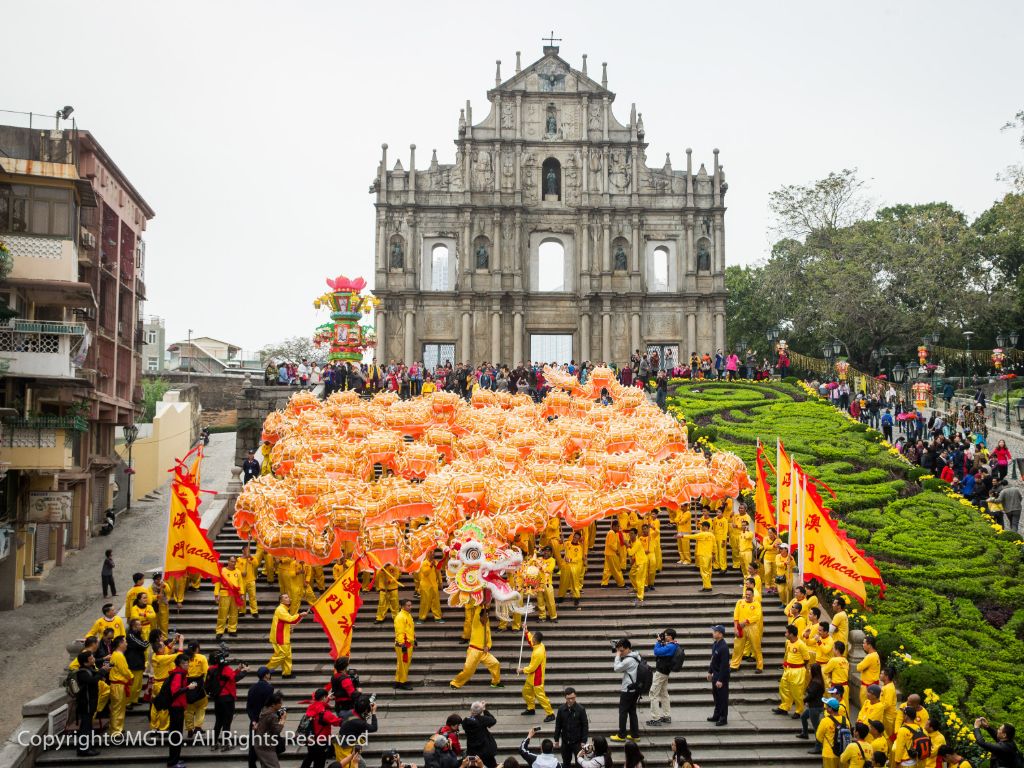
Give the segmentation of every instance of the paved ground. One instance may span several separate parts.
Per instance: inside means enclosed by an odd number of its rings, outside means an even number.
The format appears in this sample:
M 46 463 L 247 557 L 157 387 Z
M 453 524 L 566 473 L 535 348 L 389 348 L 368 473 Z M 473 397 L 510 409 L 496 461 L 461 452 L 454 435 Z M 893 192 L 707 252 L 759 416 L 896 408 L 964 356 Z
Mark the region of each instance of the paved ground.
M 20 609 L 0 614 L 3 625 L 3 642 L 0 648 L 0 679 L 8 706 L 0 708 L 0 733 L 6 741 L 21 719 L 21 704 L 60 684 L 69 657 L 65 649 L 68 642 L 81 637 L 98 615 L 103 601 L 100 580 L 100 571 L 105 549 L 113 548 L 116 565 L 115 578 L 121 604 L 124 592 L 131 586 L 131 572 L 161 568 L 165 542 L 168 489 L 165 484 L 153 501 L 134 504 L 131 513 L 122 515 L 110 537 L 95 537 L 85 550 L 69 553 L 62 568 L 54 568 L 43 580 L 26 584 L 26 603 Z M 212 434 L 203 465 L 202 484 L 205 489 L 223 491 L 229 481 L 235 441 L 234 433 Z

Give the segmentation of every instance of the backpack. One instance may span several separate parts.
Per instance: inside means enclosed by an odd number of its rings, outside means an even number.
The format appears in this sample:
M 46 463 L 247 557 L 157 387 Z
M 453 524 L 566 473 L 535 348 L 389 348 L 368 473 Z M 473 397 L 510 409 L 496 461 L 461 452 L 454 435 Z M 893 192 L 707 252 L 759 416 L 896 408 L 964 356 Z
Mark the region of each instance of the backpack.
M 932 756 L 932 744 L 929 736 L 922 729 L 916 729 L 909 725 L 903 725 L 912 733 L 912 739 L 907 751 L 909 756 L 919 760 L 919 761 Z
M 304 713 L 297 727 L 296 732 L 299 736 L 307 739 L 312 737 L 314 734 L 314 723 L 318 721 L 322 722 L 322 711 L 314 718 Z
M 834 730 L 832 747 L 834 755 L 838 756 L 854 741 L 849 723 L 845 717 L 839 720 L 829 715 L 829 718 L 835 726 Z
M 219 666 L 215 666 L 208 669 L 204 683 L 204 687 L 206 694 L 209 698 L 216 698 L 220 695 L 222 678 L 221 677 L 222 668 Z
M 649 694 L 653 681 L 653 670 L 642 657 L 639 657 L 635 673 L 634 684 L 631 686 L 634 692 L 638 693 L 638 696 L 643 696 Z
M 73 699 L 77 699 L 80 689 L 77 679 L 77 670 L 68 669 L 63 682 L 63 687 L 69 697 Z
M 671 672 L 680 672 L 682 669 L 685 662 L 685 650 L 682 645 L 677 643 L 677 647 L 671 659 Z
M 152 699 L 151 704 L 152 708 L 160 712 L 169 711 L 171 703 L 171 676 L 168 677 L 158 692 Z

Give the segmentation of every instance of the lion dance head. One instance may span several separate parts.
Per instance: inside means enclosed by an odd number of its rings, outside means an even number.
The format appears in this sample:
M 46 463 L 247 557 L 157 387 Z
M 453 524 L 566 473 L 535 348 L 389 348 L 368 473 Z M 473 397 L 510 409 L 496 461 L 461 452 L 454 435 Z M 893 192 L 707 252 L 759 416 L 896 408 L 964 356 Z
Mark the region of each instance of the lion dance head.
M 444 590 L 449 594 L 448 603 L 454 607 L 493 603 L 495 616 L 500 620 L 510 620 L 521 594 L 509 584 L 509 578 L 522 566 L 523 556 L 518 548 L 506 546 L 493 538 L 486 537 L 481 527 L 471 522 L 465 524 L 457 533 L 448 551 L 449 557 L 447 568 L 448 583 Z

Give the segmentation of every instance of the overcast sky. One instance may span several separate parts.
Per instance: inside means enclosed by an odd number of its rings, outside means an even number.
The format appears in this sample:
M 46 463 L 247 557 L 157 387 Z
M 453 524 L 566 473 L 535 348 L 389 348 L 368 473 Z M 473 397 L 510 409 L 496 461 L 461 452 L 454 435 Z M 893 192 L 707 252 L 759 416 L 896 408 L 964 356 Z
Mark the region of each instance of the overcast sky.
M 840 168 L 857 167 L 880 203 L 946 200 L 974 217 L 1006 191 L 994 175 L 1021 156 L 1016 135 L 999 130 L 1024 104 L 1019 54 L 1024 4 L 1017 2 L 608 2 L 275 2 L 5 2 L 0 108 L 48 113 L 73 104 L 78 125 L 92 132 L 158 214 L 147 231 L 146 313 L 166 317 L 169 342 L 193 334 L 214 336 L 252 349 L 288 336 L 308 333 L 327 317 L 311 308 L 328 275 L 373 276 L 374 211 L 368 190 L 385 141 L 407 169 L 410 142 L 423 168 L 436 147 L 440 162 L 452 162 L 459 109 L 471 98 L 476 121 L 487 115 L 486 90 L 494 84 L 495 60 L 501 58 L 503 79 L 514 73 L 515 51 L 522 50 L 524 67 L 541 56 L 542 39 L 552 28 L 561 39 L 561 55 L 576 69 L 587 52 L 592 77 L 607 60 L 616 116 L 626 122 L 632 102 L 645 117 L 649 164 L 660 168 L 668 151 L 676 168 L 684 167 L 686 146 L 711 169 L 713 148 L 720 148 L 729 183 L 726 222 L 728 264 L 757 262 L 768 254 L 768 193 L 783 184 L 809 182 Z

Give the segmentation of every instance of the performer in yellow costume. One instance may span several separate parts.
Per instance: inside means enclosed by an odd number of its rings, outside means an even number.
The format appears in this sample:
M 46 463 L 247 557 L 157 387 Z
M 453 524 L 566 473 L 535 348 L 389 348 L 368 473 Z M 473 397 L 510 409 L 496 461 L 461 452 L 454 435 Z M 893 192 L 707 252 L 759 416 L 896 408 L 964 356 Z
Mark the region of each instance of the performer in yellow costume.
M 696 542 L 695 547 L 695 558 L 702 580 L 702 591 L 712 591 L 712 560 L 717 547 L 717 543 L 714 534 L 710 531 L 711 525 L 710 521 L 705 521 L 700 524 L 700 532 L 693 534 L 687 534 L 682 537 L 687 541 L 692 540 Z
M 652 510 L 648 515 L 646 519 L 652 544 L 651 551 L 653 558 L 654 573 L 659 573 L 663 567 L 663 555 L 661 543 L 661 524 L 657 510 Z
M 208 659 L 200 650 L 200 644 L 194 640 L 187 644 L 187 653 L 189 660 L 187 671 L 187 677 L 191 682 L 195 682 L 201 689 L 205 684 L 206 676 L 209 668 Z M 185 732 L 190 735 L 202 730 L 205 719 L 206 707 L 208 703 L 208 697 L 204 695 L 200 700 L 186 704 L 184 716 L 184 724 Z
M 275 610 L 269 635 L 269 640 L 273 649 L 273 653 L 266 665 L 269 669 L 282 668 L 282 678 L 290 678 L 292 674 L 292 652 L 290 638 L 292 625 L 297 624 L 309 611 L 303 611 L 293 615 L 290 609 L 290 597 L 286 594 L 281 594 L 279 604 Z
M 793 596 L 793 573 L 795 566 L 795 562 L 787 545 L 780 543 L 778 547 L 778 552 L 775 557 L 775 584 L 777 588 L 780 601 L 783 605 L 787 605 Z
M 583 577 L 583 565 L 584 551 L 580 532 L 573 532 L 571 539 L 564 546 L 560 575 L 559 599 L 568 594 L 572 597 L 575 607 L 579 607 Z
M 846 646 L 842 641 L 835 641 L 832 650 L 833 656 L 822 667 L 822 673 L 828 688 L 840 688 L 842 692 L 842 704 L 849 711 L 849 661 L 845 658 Z
M 711 531 L 714 536 L 715 545 L 714 556 L 714 566 L 721 571 L 726 571 L 728 566 L 727 555 L 727 546 L 729 531 L 729 518 L 725 506 L 719 508 L 717 515 L 711 519 Z
M 870 686 L 876 684 L 881 685 L 880 678 L 881 669 L 880 660 L 876 645 L 877 641 L 875 636 L 866 633 L 862 645 L 865 656 L 856 666 L 860 679 L 862 693 Z
M 524 715 L 534 715 L 535 707 L 538 703 L 546 714 L 545 722 L 553 722 L 555 717 L 553 708 L 545 692 L 546 668 L 547 657 L 542 632 L 529 632 L 524 630 L 527 644 L 532 648 L 528 665 L 519 670 L 526 678 L 523 685 L 522 694 L 525 705 Z
M 151 696 L 151 701 L 153 701 L 166 681 L 175 664 L 175 658 L 184 651 L 184 638 L 179 634 L 177 638 L 177 647 L 160 640 L 154 648 L 152 659 L 153 681 Z M 154 730 L 167 731 L 170 721 L 170 714 L 169 710 L 160 711 L 151 705 L 150 714 L 150 727 Z
M 670 510 L 669 517 L 669 521 L 676 525 L 676 539 L 679 563 L 691 563 L 691 548 L 689 542 L 683 539 L 682 536 L 691 532 L 692 525 L 692 514 L 688 505 L 685 504 L 676 510 Z
M 247 542 L 243 547 L 241 558 L 237 558 L 236 567 L 242 577 L 243 585 L 243 599 L 248 599 L 249 613 L 255 617 L 259 615 L 256 591 L 257 567 L 256 558 L 250 554 L 250 546 Z
M 109 735 L 121 734 L 124 730 L 125 714 L 131 693 L 133 681 L 133 676 L 124 655 L 127 645 L 126 638 L 122 635 L 115 639 L 110 659 L 109 681 L 110 693 L 109 705 L 110 709 L 110 718 L 108 730 Z
M 420 592 L 419 597 L 420 608 L 419 613 L 419 622 L 425 621 L 429 612 L 433 619 L 436 623 L 443 623 L 440 605 L 439 594 L 440 582 L 439 584 L 438 564 L 432 551 L 422 562 L 418 571 Z
M 376 573 L 376 584 L 378 591 L 378 608 L 375 619 L 376 623 L 382 623 L 389 613 L 393 616 L 399 611 L 398 592 L 401 585 L 399 571 L 395 565 L 388 563 Z
M 103 605 L 101 617 L 97 619 L 86 634 L 86 636 L 92 636 L 102 640 L 103 633 L 105 629 L 112 629 L 113 633 L 113 638 L 124 637 L 126 633 L 124 621 L 117 613 L 113 604 L 108 603 Z
M 769 594 L 777 594 L 777 587 L 775 583 L 776 567 L 776 557 L 778 553 L 778 546 L 780 542 L 777 531 L 774 527 L 770 527 L 762 541 L 758 561 L 760 576 Z
M 463 670 L 450 682 L 451 689 L 459 689 L 471 679 L 480 663 L 484 664 L 491 676 L 491 687 L 498 688 L 504 687 L 500 680 L 501 667 L 499 662 L 491 653 L 491 633 L 488 610 L 483 606 L 476 606 L 473 610 L 473 616 L 471 622 L 471 631 L 466 660 Z
M 626 558 L 626 541 L 618 520 L 613 518 L 611 522 L 611 528 L 606 535 L 604 550 L 604 564 L 601 582 L 601 586 L 607 586 L 610 579 L 614 579 L 616 585 L 620 587 L 624 586 L 624 579 L 622 572 Z
M 797 715 L 801 714 L 805 708 L 804 695 L 809 675 L 808 666 L 812 656 L 797 634 L 796 627 L 789 625 L 786 629 L 786 644 L 784 653 L 783 670 L 779 685 L 780 705 L 772 711 L 778 714 L 788 714 L 791 706 Z
M 556 566 L 556 561 L 549 546 L 544 546 L 542 550 L 543 582 L 537 594 L 539 619 L 553 622 L 557 622 L 557 612 L 553 584 L 553 576 Z
M 214 593 L 218 602 L 218 610 L 215 633 L 219 641 L 225 632 L 231 635 L 235 635 L 237 631 L 239 609 L 236 594 L 240 600 L 244 592 L 244 578 L 237 568 L 237 561 L 235 557 L 230 557 L 226 568 L 222 568 L 221 574 L 224 583 L 216 582 Z
M 416 644 L 414 621 L 411 614 L 413 600 L 407 599 L 402 602 L 400 610 L 395 614 L 394 621 L 396 668 L 394 689 L 410 690 L 414 687 L 408 681 L 408 673 L 413 653 Z
M 166 638 L 169 627 L 169 616 L 170 586 L 163 580 L 162 573 L 156 571 L 153 575 L 152 582 L 149 588 L 150 594 L 149 602 L 156 614 L 154 626 L 159 629 L 162 635 Z
M 733 670 L 739 670 L 744 654 L 752 654 L 756 662 L 756 673 L 760 674 L 763 670 L 763 659 L 761 647 L 763 631 L 763 616 L 761 603 L 754 599 L 754 591 L 752 587 L 747 587 L 743 598 L 736 603 L 734 610 L 734 628 L 736 636 L 730 665 Z
M 753 567 L 754 543 L 754 533 L 750 529 L 748 518 L 741 518 L 741 528 L 737 540 L 737 544 L 739 552 L 739 567 L 743 576 L 747 577 L 758 572 Z
M 647 543 L 637 534 L 636 530 L 629 530 L 629 546 L 628 553 L 631 564 L 629 575 L 630 584 L 634 590 L 636 598 L 634 607 L 643 603 L 646 586 L 646 581 L 648 565 Z

